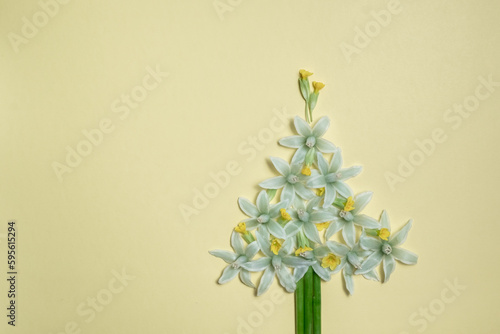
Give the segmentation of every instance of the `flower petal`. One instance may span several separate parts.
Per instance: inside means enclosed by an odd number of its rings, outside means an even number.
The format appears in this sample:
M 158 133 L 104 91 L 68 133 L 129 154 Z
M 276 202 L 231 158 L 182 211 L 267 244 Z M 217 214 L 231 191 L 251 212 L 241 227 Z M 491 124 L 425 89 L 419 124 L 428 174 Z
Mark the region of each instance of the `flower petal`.
M 309 147 L 308 147 L 305 145 L 304 145 L 299 148 L 296 151 L 292 158 L 291 163 L 292 164 L 300 164 L 304 162 L 307 152 L 309 151 Z
M 322 138 L 317 138 L 315 147 L 321 152 L 324 153 L 331 153 L 335 152 L 336 148 L 336 146 L 332 143 Z
M 328 163 L 324 157 L 322 153 L 317 153 L 317 162 L 318 168 L 320 172 L 322 175 L 326 175 L 329 174 L 329 168 Z
M 342 235 L 343 235 L 344 240 L 349 247 L 352 248 L 354 245 L 356 241 L 354 240 L 356 239 L 355 228 L 354 224 L 352 221 L 346 223 L 343 229 Z
M 323 268 L 316 260 L 312 266 L 312 267 L 315 272 L 321 279 L 325 281 L 329 281 L 331 278 L 330 272 L 325 268 Z
M 284 160 L 278 157 L 271 157 L 271 160 L 274 166 L 279 173 L 285 177 L 289 175 L 291 170 L 290 165 Z
M 300 225 L 295 222 L 289 222 L 289 223 L 285 225 L 285 231 L 287 235 L 287 238 L 291 237 L 296 235 L 300 229 L 302 225 Z
M 308 270 L 308 267 L 306 266 L 299 266 L 301 267 L 296 267 L 294 270 L 294 278 L 297 283 L 305 274 Z
M 356 176 L 360 174 L 362 170 L 362 166 L 353 166 L 348 168 L 342 169 L 339 172 L 341 173 L 341 177 L 342 181 L 344 181 Z
M 245 255 L 249 260 L 251 259 L 259 252 L 260 248 L 260 247 L 257 241 L 253 241 L 246 247 L 245 251 Z
M 293 186 L 294 190 L 298 195 L 304 199 L 309 200 L 316 196 L 314 194 L 311 190 L 310 190 L 306 188 L 303 184 L 299 183 L 295 183 Z
M 312 177 L 307 181 L 307 187 L 312 188 L 321 188 L 326 186 L 326 181 L 324 176 L 323 175 L 320 175 Z
M 271 264 L 272 259 L 269 257 L 263 257 L 253 261 L 242 263 L 240 266 L 245 269 L 252 272 L 258 272 L 263 270 Z
M 271 205 L 269 212 L 269 216 L 272 218 L 276 218 L 280 216 L 281 215 L 280 210 L 288 207 L 289 201 L 285 200 L 284 200 L 274 205 Z
M 344 228 L 345 222 L 342 220 L 337 220 L 332 223 L 331 223 L 327 229 L 325 234 L 325 238 L 328 239 L 332 236 L 339 231 Z
M 385 255 L 383 258 L 384 282 L 383 280 L 384 283 L 388 281 L 389 280 L 391 275 L 394 271 L 395 267 L 395 263 L 394 259 L 392 255 Z
M 244 245 L 243 241 L 238 232 L 236 232 L 233 230 L 230 241 L 232 247 L 238 255 L 243 255 L 244 253 Z
M 375 219 L 363 214 L 357 214 L 359 215 L 354 215 L 354 220 L 353 218 L 354 223 L 362 227 L 370 229 L 377 229 L 381 228 L 379 222 Z
M 316 195 L 313 199 L 309 200 L 305 209 L 306 212 L 311 213 L 314 211 L 312 210 L 317 210 L 317 208 L 319 204 L 321 201 L 321 197 L 316 197 Z
M 278 254 L 283 257 L 291 253 L 294 243 L 293 238 L 287 238 L 281 247 Z
M 330 124 L 330 121 L 328 117 L 326 116 L 324 116 L 320 118 L 315 125 L 312 130 L 313 135 L 316 137 L 320 137 L 324 135 L 328 129 Z
M 221 276 L 218 281 L 219 284 L 224 284 L 230 281 L 235 278 L 240 271 L 240 269 L 233 268 L 231 265 L 228 265 L 224 270 Z
M 247 231 L 248 230 L 252 230 L 256 228 L 256 227 L 260 225 L 257 220 L 256 218 L 248 218 L 250 219 L 246 219 L 242 221 L 245 222 Z
M 370 280 L 376 281 L 380 281 L 380 279 L 378 273 L 374 270 L 371 271 L 363 275 L 364 278 Z
M 289 183 L 286 183 L 282 190 L 280 198 L 283 201 L 287 201 L 290 203 L 294 201 L 295 197 L 295 190 L 293 185 Z
M 356 274 L 366 274 L 366 273 L 371 271 L 376 267 L 379 265 L 382 260 L 384 253 L 383 253 L 379 250 L 373 253 L 362 263 L 361 268 L 356 271 Z
M 294 120 L 294 124 L 297 131 L 301 136 L 308 137 L 312 135 L 312 130 L 310 126 L 308 125 L 306 121 L 301 118 L 297 116 L 295 116 Z
M 354 202 L 355 209 L 351 211 L 353 215 L 355 215 L 360 212 L 364 209 L 371 199 L 373 195 L 373 192 L 369 191 L 355 195 Z
M 286 181 L 285 177 L 281 176 L 277 176 L 277 177 L 270 178 L 260 183 L 259 182 L 259 186 L 265 189 L 279 189 L 283 187 L 286 183 Z
M 325 186 L 325 195 L 324 199 L 323 208 L 327 208 L 327 207 L 331 206 L 334 201 L 336 194 L 336 190 L 334 186 L 330 183 L 327 183 Z
M 345 269 L 344 268 L 343 275 L 345 282 L 346 289 L 347 289 L 350 295 L 353 295 L 354 291 L 354 285 L 352 275 L 347 274 Z
M 328 171 L 330 173 L 336 173 L 341 169 L 343 162 L 342 153 L 340 148 L 339 148 L 337 149 L 336 149 L 331 160 L 330 165 Z
M 268 214 L 269 212 L 269 198 L 266 191 L 262 190 L 258 195 L 256 203 L 257 208 L 261 214 Z
M 309 220 L 312 222 L 317 223 L 321 223 L 334 220 L 335 218 L 335 216 L 331 213 L 327 211 L 316 211 L 312 213 L 311 212 Z
M 275 271 L 273 267 L 272 266 L 268 266 L 260 280 L 259 286 L 257 290 L 257 296 L 261 295 L 267 291 L 271 285 L 274 279 Z
M 389 240 L 390 245 L 394 247 L 399 245 L 405 242 L 406 241 L 409 230 L 411 229 L 413 220 L 410 219 L 401 230 L 395 233 Z
M 319 234 L 319 233 L 316 227 L 313 223 L 309 222 L 305 223 L 303 225 L 304 232 L 308 239 L 317 243 L 321 244 L 321 240 Z
M 255 285 L 252 283 L 251 278 L 250 272 L 244 269 L 242 269 L 239 274 L 240 280 L 246 285 L 252 288 L 255 288 Z
M 342 196 L 346 198 L 350 197 L 353 193 L 350 187 L 342 181 L 337 181 L 333 183 L 333 187 L 334 186 L 336 191 Z
M 294 292 L 296 288 L 296 284 L 294 278 L 287 268 L 285 267 L 287 266 L 281 266 L 279 270 L 277 272 L 278 279 L 281 285 L 289 292 Z
M 392 249 L 392 254 L 394 258 L 403 263 L 409 265 L 413 265 L 417 263 L 418 259 L 418 255 L 408 250 L 395 247 L 395 248 Z
M 272 219 L 266 224 L 270 233 L 276 237 L 281 239 L 285 239 L 286 237 L 286 233 L 283 227 L 278 223 L 274 220 Z
M 260 249 L 265 255 L 269 257 L 273 257 L 275 255 L 271 252 L 270 248 L 271 246 L 268 233 L 262 230 L 258 230 L 257 234 L 256 232 L 257 242 L 259 243 Z
M 311 265 L 312 265 L 312 261 L 310 261 L 302 257 L 294 256 L 285 256 L 282 258 L 282 262 L 286 265 L 290 267 L 299 267 L 303 266 L 308 267 Z
M 390 220 L 388 215 L 386 211 L 387 210 L 383 210 L 380 219 L 381 227 L 389 230 L 389 232 L 391 231 Z
M 382 245 L 382 243 L 380 240 L 370 237 L 366 237 L 366 236 L 360 238 L 360 244 L 363 249 L 370 250 L 380 250 Z
M 346 265 L 347 264 L 347 260 L 344 256 L 343 258 L 342 256 L 340 264 L 331 272 L 332 275 L 337 273 L 341 271 Z
M 227 263 L 231 264 L 232 263 L 237 259 L 239 255 L 229 251 L 225 250 L 212 250 L 214 251 L 209 251 L 210 254 L 217 257 L 222 259 Z
M 323 246 L 316 247 L 313 251 L 314 256 L 319 257 L 324 257 L 326 256 L 331 252 L 330 248 L 326 245 L 321 245 Z
M 350 250 L 350 248 L 346 246 L 345 245 L 335 241 L 327 241 L 326 244 L 331 251 L 335 254 L 342 257 L 346 256 L 347 254 Z
M 302 136 L 298 135 L 293 135 L 295 136 L 290 136 L 282 138 L 279 140 L 279 144 L 286 147 L 293 148 L 299 148 L 305 144 L 306 138 Z
M 250 201 L 245 198 L 240 197 L 238 200 L 239 206 L 240 208 L 247 216 L 255 218 L 259 216 L 260 214 L 256 206 L 250 202 Z

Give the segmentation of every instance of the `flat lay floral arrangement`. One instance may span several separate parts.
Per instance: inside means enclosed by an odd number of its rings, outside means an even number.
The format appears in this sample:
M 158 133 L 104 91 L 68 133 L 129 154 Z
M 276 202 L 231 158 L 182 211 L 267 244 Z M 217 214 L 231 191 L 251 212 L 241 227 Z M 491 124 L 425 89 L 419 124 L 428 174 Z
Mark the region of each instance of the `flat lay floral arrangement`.
M 342 272 L 347 291 L 352 295 L 354 291 L 353 276 L 360 275 L 369 280 L 380 281 L 378 268 L 382 263 L 384 283 L 388 281 L 396 266 L 396 260 L 404 264 L 412 265 L 417 263 L 418 255 L 400 247 L 405 242 L 413 220 L 408 221 L 399 231 L 392 233 L 388 213 L 384 210 L 378 220 L 361 213 L 372 199 L 372 192 L 366 191 L 355 194 L 346 182 L 362 172 L 362 166 L 344 167 L 341 150 L 323 137 L 330 125 L 329 117 L 323 116 L 312 127 L 313 115 L 320 91 L 325 85 L 319 82 L 309 83 L 310 72 L 300 69 L 299 88 L 305 103 L 305 120 L 296 115 L 294 123 L 297 134 L 279 140 L 280 145 L 296 150 L 290 163 L 278 157 L 270 157 L 278 175 L 263 181 L 258 185 L 264 189 L 258 193 L 255 203 L 245 198 L 238 198 L 239 207 L 248 218 L 241 221 L 233 230 L 230 241 L 234 252 L 225 250 L 214 250 L 209 253 L 228 263 L 218 281 L 219 285 L 226 283 L 238 276 L 246 286 L 256 289 L 257 297 L 265 293 L 276 278 L 286 291 L 295 293 L 295 325 L 297 334 L 321 333 L 321 281 L 329 281 L 332 275 Z M 251 280 L 251 272 L 263 272 L 257 287 Z M 343 243 L 329 239 L 340 233 Z

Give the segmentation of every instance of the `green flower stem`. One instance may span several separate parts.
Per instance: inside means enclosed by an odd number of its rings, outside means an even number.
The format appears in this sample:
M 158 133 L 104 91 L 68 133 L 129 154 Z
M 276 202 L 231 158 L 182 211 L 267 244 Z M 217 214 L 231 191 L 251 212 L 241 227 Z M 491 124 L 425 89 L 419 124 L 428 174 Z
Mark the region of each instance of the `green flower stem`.
M 304 323 L 304 334 L 313 334 L 313 275 L 313 270 L 310 266 L 304 277 L 304 318 L 305 316 Z
M 253 235 L 249 232 L 248 231 L 245 233 L 241 234 L 241 235 L 243 239 L 248 244 L 249 244 L 256 240 L 255 239 Z
M 304 334 L 304 277 L 297 282 L 297 285 L 295 293 L 295 309 L 296 315 L 295 313 L 296 323 L 296 334 Z
M 314 329 L 313 333 L 316 334 L 321 334 L 321 278 L 315 273 L 313 273 L 313 303 Z

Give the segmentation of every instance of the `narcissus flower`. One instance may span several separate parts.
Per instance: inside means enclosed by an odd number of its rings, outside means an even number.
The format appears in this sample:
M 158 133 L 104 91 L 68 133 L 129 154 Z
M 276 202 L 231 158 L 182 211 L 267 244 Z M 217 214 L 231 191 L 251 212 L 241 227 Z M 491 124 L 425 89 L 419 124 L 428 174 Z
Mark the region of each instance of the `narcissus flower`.
M 364 258 L 372 252 L 364 250 L 357 244 L 352 244 L 348 243 L 347 245 L 342 244 L 335 241 L 327 241 L 326 245 L 332 252 L 338 256 L 340 260 L 339 264 L 332 273 L 333 274 L 343 270 L 343 274 L 346 288 L 351 296 L 354 292 L 354 285 L 352 276 L 353 276 L 356 269 L 361 268 L 361 264 Z M 365 273 L 364 277 L 368 279 L 377 281 L 379 280 L 378 275 L 373 269 L 372 271 Z
M 320 265 L 324 268 L 329 268 L 333 271 L 340 263 L 341 261 L 339 257 L 332 253 L 330 253 L 322 259 L 322 264 Z
M 312 176 L 307 182 L 307 187 L 318 188 L 325 188 L 325 194 L 323 208 L 330 207 L 335 199 L 337 193 L 346 198 L 352 195 L 352 189 L 343 181 L 345 181 L 357 175 L 361 172 L 362 168 L 361 166 L 355 166 L 347 168 L 342 168 L 342 163 L 343 161 L 340 149 L 337 148 L 329 165 L 325 158 L 318 152 L 317 159 L 319 175 Z
M 236 232 L 241 233 L 242 233 L 242 234 L 247 232 L 246 230 L 246 226 L 245 222 L 240 222 L 234 229 Z
M 271 178 L 264 181 L 258 185 L 265 189 L 279 189 L 283 188 L 280 199 L 283 201 L 288 200 L 290 204 L 295 198 L 296 194 L 305 199 L 310 199 L 315 196 L 313 192 L 305 187 L 303 183 L 306 181 L 307 176 L 301 173 L 301 164 L 292 164 L 291 166 L 281 158 L 271 157 L 271 161 L 276 169 L 281 175 L 276 177 Z
M 286 208 L 288 205 L 288 201 L 282 201 L 274 205 L 269 205 L 269 198 L 266 191 L 261 191 L 257 198 L 256 205 L 252 204 L 249 200 L 241 197 L 238 200 L 241 210 L 251 218 L 244 220 L 247 230 L 251 230 L 256 228 L 263 229 L 274 235 L 277 238 L 285 239 L 286 235 L 285 231 L 281 225 L 277 222 L 277 218 L 281 217 L 280 210 Z
M 336 149 L 335 145 L 325 139 L 321 138 L 328 129 L 330 122 L 328 117 L 324 116 L 319 119 L 314 127 L 312 129 L 307 122 L 296 115 L 294 122 L 296 130 L 299 135 L 291 136 L 280 139 L 279 143 L 283 146 L 297 149 L 292 159 L 292 164 L 305 162 L 307 156 L 312 161 L 306 161 L 306 164 L 311 164 L 315 161 L 317 152 L 328 153 L 333 153 Z
M 388 241 L 388 237 L 390 236 L 390 232 L 387 228 L 383 228 L 379 231 L 378 232 L 378 236 L 383 240 Z
M 347 244 L 355 245 L 355 224 L 364 228 L 377 228 L 380 226 L 378 221 L 372 218 L 360 213 L 372 198 L 372 192 L 364 192 L 354 196 L 354 203 L 348 203 L 341 209 L 334 206 L 329 207 L 328 211 L 334 214 L 335 220 L 328 228 L 325 235 L 326 239 L 328 239 L 337 232 L 341 230 L 343 237 Z M 345 209 L 351 210 L 349 212 Z
M 363 274 L 372 270 L 382 262 L 383 262 L 384 277 L 384 282 L 388 281 L 395 268 L 395 259 L 407 265 L 412 265 L 417 264 L 418 256 L 412 252 L 398 247 L 406 240 L 409 231 L 412 225 L 412 220 L 409 220 L 400 231 L 390 236 L 388 240 L 383 240 L 379 235 L 379 238 L 375 238 L 364 236 L 360 239 L 361 246 L 365 249 L 373 252 L 363 263 L 360 269 L 355 272 L 358 274 Z M 380 222 L 383 229 L 391 230 L 389 219 L 387 212 L 384 210 L 381 215 Z
M 302 70 L 299 70 L 299 73 L 302 79 L 306 79 L 310 76 L 314 74 L 313 73 L 308 71 L 304 69 L 300 69 Z
M 267 291 L 272 283 L 276 274 L 280 283 L 288 292 L 293 292 L 296 288 L 296 283 L 288 268 L 292 267 L 293 268 L 302 266 L 309 267 L 313 262 L 300 257 L 290 255 L 293 251 L 293 242 L 292 238 L 288 238 L 281 246 L 277 254 L 270 250 L 272 246 L 269 240 L 269 234 L 264 230 L 256 232 L 257 241 L 259 244 L 261 249 L 265 256 L 254 261 L 243 263 L 242 267 L 247 270 L 253 272 L 259 272 L 264 270 L 264 274 L 261 278 L 257 291 L 258 296 Z
M 228 282 L 235 278 L 239 274 L 241 281 L 249 287 L 255 288 L 254 284 L 251 281 L 250 274 L 247 270 L 242 268 L 242 264 L 249 262 L 259 251 L 259 244 L 255 241 L 251 243 L 245 248 L 242 240 L 237 232 L 233 232 L 231 236 L 231 245 L 235 252 L 232 252 L 224 250 L 220 250 L 208 251 L 212 255 L 222 259 L 229 264 L 224 270 L 218 281 L 219 284 L 223 284 Z
M 331 277 L 331 272 L 326 268 L 322 264 L 325 258 L 328 257 L 329 250 L 326 246 L 322 245 L 317 245 L 313 250 L 309 247 L 300 248 L 296 251 L 296 255 L 312 261 L 311 266 L 316 274 L 324 281 L 329 281 Z M 294 276 L 296 283 L 304 276 L 308 269 L 308 267 L 301 266 L 294 269 Z
M 333 220 L 335 216 L 330 212 L 317 209 L 317 207 L 321 199 L 317 197 L 308 202 L 306 207 L 303 201 L 298 199 L 294 201 L 293 207 L 295 208 L 290 210 L 292 220 L 284 227 L 288 237 L 296 235 L 299 231 L 303 231 L 308 239 L 316 243 L 322 243 L 315 223 L 321 223 Z
M 313 80 L 312 85 L 314 89 L 314 92 L 317 93 L 326 86 L 325 85 L 325 84 L 320 82 L 316 82 L 314 81 Z

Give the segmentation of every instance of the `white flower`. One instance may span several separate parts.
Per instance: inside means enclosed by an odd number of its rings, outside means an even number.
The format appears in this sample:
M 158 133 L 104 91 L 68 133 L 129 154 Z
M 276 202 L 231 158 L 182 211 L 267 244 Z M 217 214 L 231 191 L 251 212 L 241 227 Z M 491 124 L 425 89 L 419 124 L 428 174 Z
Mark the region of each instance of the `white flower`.
M 271 161 L 276 169 L 281 175 L 276 177 L 271 178 L 264 181 L 258 185 L 265 189 L 279 189 L 283 188 L 280 199 L 283 201 L 288 200 L 290 204 L 295 198 L 295 194 L 296 194 L 305 199 L 310 199 L 314 197 L 314 193 L 305 187 L 303 183 L 306 180 L 307 176 L 302 174 L 301 171 L 302 164 L 294 164 L 290 166 L 287 162 L 280 158 L 271 157 Z
M 299 135 L 291 136 L 280 139 L 279 143 L 283 146 L 297 149 L 291 161 L 292 164 L 305 162 L 307 156 L 311 157 L 311 161 L 306 161 L 306 163 L 311 164 L 314 162 L 317 152 L 330 153 L 334 152 L 336 148 L 334 144 L 322 138 L 321 138 L 328 129 L 330 122 L 328 117 L 324 116 L 319 119 L 314 127 L 312 129 L 307 122 L 296 115 L 294 122 L 296 130 Z
M 271 250 L 271 244 L 269 240 L 269 234 L 263 230 L 256 233 L 257 239 L 261 249 L 265 256 L 257 260 L 245 263 L 241 265 L 244 269 L 254 272 L 265 271 L 260 281 L 257 291 L 258 296 L 267 291 L 272 283 L 276 274 L 280 283 L 288 292 L 293 292 L 296 288 L 296 283 L 288 268 L 291 267 L 310 266 L 312 262 L 301 257 L 293 256 L 290 255 L 293 249 L 293 239 L 289 238 L 285 241 L 276 254 Z
M 251 242 L 245 249 L 243 242 L 238 233 L 233 231 L 231 238 L 231 245 L 235 252 L 232 252 L 224 250 L 220 250 L 208 251 L 212 255 L 222 259 L 229 264 L 224 270 L 218 281 L 219 284 L 223 284 L 232 280 L 238 273 L 242 282 L 248 286 L 253 288 L 255 287 L 250 278 L 250 272 L 242 268 L 243 264 L 248 262 L 259 252 L 259 246 L 257 241 Z
M 265 190 L 262 190 L 259 194 L 255 205 L 246 199 L 240 197 L 238 200 L 241 210 L 251 218 L 244 220 L 247 229 L 250 230 L 254 229 L 258 227 L 263 229 L 277 237 L 282 239 L 286 238 L 286 234 L 284 228 L 275 220 L 281 216 L 280 209 L 286 208 L 288 205 L 288 201 L 283 201 L 271 206 L 269 204 L 269 198 Z
M 360 244 L 364 249 L 374 251 L 363 263 L 360 269 L 356 270 L 356 274 L 364 274 L 372 270 L 383 261 L 384 278 L 384 282 L 388 281 L 395 268 L 395 259 L 407 265 L 412 265 L 417 264 L 418 256 L 412 252 L 398 247 L 400 245 L 406 240 L 409 231 L 412 225 L 412 220 L 409 220 L 400 231 L 389 237 L 387 241 L 380 238 L 375 238 L 364 236 L 360 239 Z M 384 229 L 391 230 L 390 226 L 389 217 L 384 209 L 380 218 L 381 226 Z

